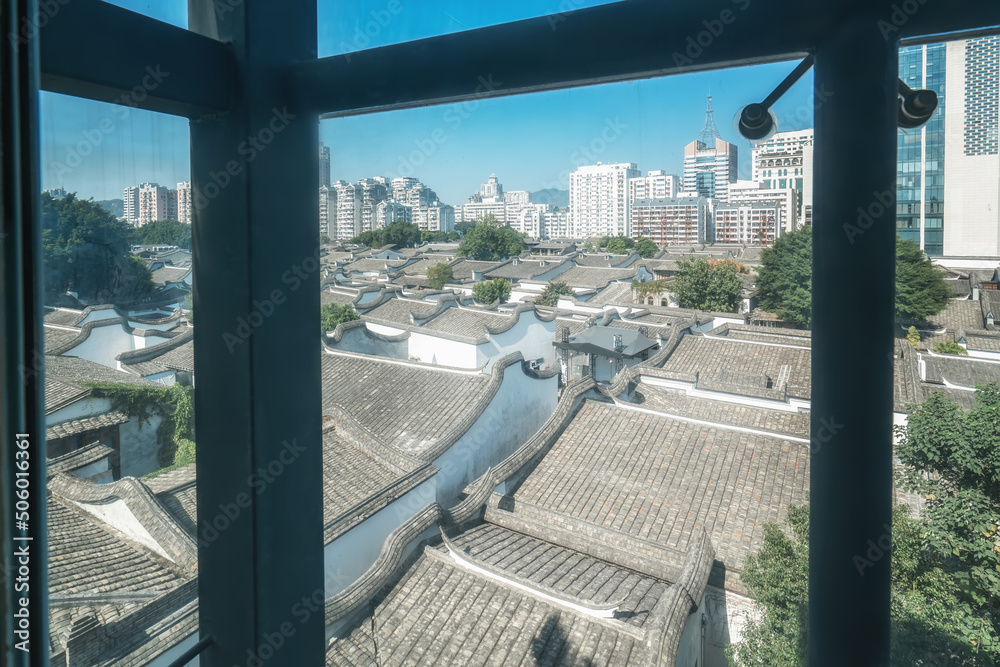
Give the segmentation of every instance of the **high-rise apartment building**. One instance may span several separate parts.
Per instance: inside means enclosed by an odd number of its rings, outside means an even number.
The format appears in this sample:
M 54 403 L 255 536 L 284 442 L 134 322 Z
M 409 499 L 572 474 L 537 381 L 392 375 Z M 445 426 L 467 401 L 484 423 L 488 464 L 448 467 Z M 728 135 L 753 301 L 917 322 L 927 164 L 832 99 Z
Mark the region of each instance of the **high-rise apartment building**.
M 629 235 L 629 180 L 641 176 L 635 163 L 602 164 L 598 161 L 597 165 L 580 166 L 570 174 L 569 195 L 569 216 L 573 236 L 584 238 L 599 236 Z
M 629 202 L 641 199 L 659 199 L 676 197 L 679 189 L 679 180 L 677 176 L 660 170 L 651 170 L 645 176 L 629 179 Z
M 699 138 L 685 147 L 684 155 L 683 192 L 697 192 L 699 196 L 725 201 L 728 196 L 729 184 L 737 181 L 738 165 L 738 147 L 722 140 L 714 123 L 713 112 L 711 105 L 711 95 L 709 95 L 705 123 Z
M 330 153 L 330 149 L 321 142 L 319 145 L 319 186 L 330 186 L 331 182 Z
M 429 231 L 433 232 L 440 231 L 448 232 L 454 230 L 455 222 L 455 215 L 454 208 L 449 205 L 445 205 L 438 201 L 435 201 L 429 205 L 412 207 L 412 222 L 418 226 L 421 231 Z
M 785 232 L 793 231 L 799 227 L 798 211 L 800 207 L 800 195 L 793 187 L 777 188 L 766 188 L 753 181 L 738 181 L 730 186 L 730 192 L 729 201 L 716 206 L 716 211 L 726 206 L 764 206 L 776 209 L 775 220 L 778 226 L 775 232 L 775 237 Z M 742 243 L 748 243 L 752 241 L 738 241 Z
M 385 177 L 361 178 L 357 184 L 361 191 L 362 202 L 361 207 L 361 231 L 371 231 L 377 228 L 377 204 L 388 199 L 389 191 L 388 181 Z
M 633 202 L 631 213 L 631 238 L 647 237 L 658 245 L 671 244 L 693 244 L 714 241 L 711 203 L 707 198 L 699 196 L 686 196 L 693 193 L 681 193 L 679 197 L 658 199 L 641 199 Z
M 347 241 L 361 233 L 362 190 L 359 186 L 343 180 L 333 182 L 331 188 L 335 193 L 336 205 L 334 209 L 336 214 L 333 220 L 335 232 L 330 234 L 331 238 L 340 241 Z
M 813 128 L 776 133 L 768 139 L 753 146 L 751 151 L 752 173 L 751 180 L 766 189 L 779 189 L 792 188 L 798 193 L 799 207 L 798 213 L 800 217 L 805 213 L 804 208 L 812 206 L 811 195 Z
M 531 203 L 530 200 L 530 192 L 525 190 L 518 190 L 514 191 L 505 191 L 503 194 L 503 201 L 509 205 L 526 206 Z
M 325 185 L 319 187 L 319 233 L 328 235 L 331 239 L 336 238 L 335 222 L 336 208 L 336 191 Z
M 421 183 L 418 179 L 411 177 L 398 177 L 391 180 L 389 186 L 392 193 L 390 198 L 402 204 L 412 207 L 426 206 L 438 200 L 438 197 L 434 191 Z
M 139 226 L 160 220 L 178 220 L 178 191 L 153 183 L 142 183 L 138 185 L 125 188 L 123 192 L 124 210 L 124 219 L 135 226 Z
M 387 200 L 378 203 L 376 206 L 376 229 L 381 229 L 394 222 L 402 222 L 413 223 L 413 218 L 412 214 L 413 209 L 393 200 Z
M 192 220 L 192 196 L 191 183 L 189 182 L 179 182 L 177 185 L 177 220 L 186 224 L 191 224 Z

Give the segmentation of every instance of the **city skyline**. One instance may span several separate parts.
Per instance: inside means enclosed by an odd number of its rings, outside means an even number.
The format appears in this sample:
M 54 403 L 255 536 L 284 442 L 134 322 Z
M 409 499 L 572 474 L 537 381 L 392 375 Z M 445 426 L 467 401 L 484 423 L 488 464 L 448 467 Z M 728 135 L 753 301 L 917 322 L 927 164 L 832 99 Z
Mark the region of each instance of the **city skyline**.
M 511 189 L 535 191 L 552 187 L 568 190 L 568 173 L 583 164 L 636 162 L 642 171 L 657 170 L 682 174 L 684 146 L 698 136 L 704 121 L 706 97 L 710 89 L 722 137 L 741 148 L 739 178 L 750 179 L 750 143 L 738 136 L 731 124 L 737 110 L 782 77 L 791 62 L 751 68 L 604 85 L 321 121 L 319 138 L 331 151 L 331 180 L 357 181 L 369 176 L 415 176 L 435 189 L 446 204 L 461 204 L 491 172 L 498 174 Z M 126 107 L 42 93 L 42 187 L 62 187 L 96 199 L 120 198 L 122 189 L 139 182 L 176 183 L 190 178 L 187 120 Z M 812 82 L 809 74 L 775 107 L 781 131 L 812 127 Z

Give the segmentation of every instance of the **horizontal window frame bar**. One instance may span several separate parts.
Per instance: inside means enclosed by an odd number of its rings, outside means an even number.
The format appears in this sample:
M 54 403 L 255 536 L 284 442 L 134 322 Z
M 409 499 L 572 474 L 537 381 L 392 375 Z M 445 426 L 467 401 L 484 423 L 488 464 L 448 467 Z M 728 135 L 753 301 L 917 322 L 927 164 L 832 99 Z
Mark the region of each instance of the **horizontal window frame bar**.
M 39 30 L 41 72 L 40 85 L 42 90 L 104 102 L 123 104 L 145 110 L 192 118 L 231 111 L 239 95 L 238 74 L 234 53 L 229 45 L 202 35 L 99 0 L 74 0 L 58 5 Z

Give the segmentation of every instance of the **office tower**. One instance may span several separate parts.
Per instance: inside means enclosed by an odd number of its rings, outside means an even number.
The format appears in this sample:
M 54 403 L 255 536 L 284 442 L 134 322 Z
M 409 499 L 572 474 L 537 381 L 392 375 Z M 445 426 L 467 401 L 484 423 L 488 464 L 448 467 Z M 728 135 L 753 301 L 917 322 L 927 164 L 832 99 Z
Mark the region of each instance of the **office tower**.
M 331 169 L 330 168 L 330 149 L 321 142 L 319 145 L 319 186 L 330 186 Z
M 684 156 L 683 192 L 697 192 L 699 196 L 719 199 L 725 201 L 728 195 L 729 184 L 737 181 L 738 157 L 738 150 L 736 146 L 722 140 L 714 123 L 713 112 L 711 105 L 711 95 L 709 95 L 705 123 L 699 138 L 686 146 Z

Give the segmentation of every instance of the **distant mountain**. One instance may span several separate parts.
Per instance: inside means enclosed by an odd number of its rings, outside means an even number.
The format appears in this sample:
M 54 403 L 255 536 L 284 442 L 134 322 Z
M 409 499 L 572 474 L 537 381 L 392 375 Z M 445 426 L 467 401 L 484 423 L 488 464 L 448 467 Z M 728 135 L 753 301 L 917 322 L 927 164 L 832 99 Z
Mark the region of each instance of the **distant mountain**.
M 551 204 L 558 207 L 568 207 L 569 203 L 569 192 L 567 190 L 549 188 L 530 193 L 531 203 L 547 204 Z
M 105 200 L 95 201 L 94 203 L 112 213 L 116 217 L 121 218 L 124 214 L 124 205 L 122 199 L 113 199 L 109 200 Z

